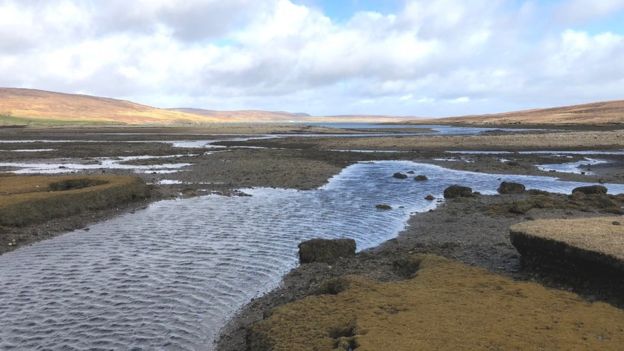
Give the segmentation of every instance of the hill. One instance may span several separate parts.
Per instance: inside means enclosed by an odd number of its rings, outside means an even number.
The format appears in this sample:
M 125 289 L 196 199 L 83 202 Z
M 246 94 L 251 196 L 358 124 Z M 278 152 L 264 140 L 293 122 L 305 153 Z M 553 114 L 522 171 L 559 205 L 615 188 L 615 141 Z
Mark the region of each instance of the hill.
M 300 121 L 305 117 L 309 117 L 309 115 L 305 113 L 294 113 L 279 111 L 248 110 L 228 111 L 222 111 L 192 108 L 176 108 L 169 111 L 174 111 L 192 114 L 232 122 L 247 122 L 251 121 L 256 122 L 285 122 Z
M 152 123 L 159 124 L 186 123 L 221 122 L 218 118 L 214 118 L 177 111 L 156 108 L 122 100 L 84 95 L 59 93 L 39 90 L 10 88 L 0 88 L 0 114 L 5 123 L 12 122 L 17 124 L 26 122 L 93 123 L 146 124 Z
M 411 123 L 422 124 L 434 123 L 439 124 L 460 124 L 483 125 L 597 125 L 620 124 L 624 124 L 624 100 L 614 101 L 600 102 L 578 105 L 550 108 L 526 110 L 522 111 L 481 115 L 471 115 L 467 116 L 417 120 L 410 121 Z

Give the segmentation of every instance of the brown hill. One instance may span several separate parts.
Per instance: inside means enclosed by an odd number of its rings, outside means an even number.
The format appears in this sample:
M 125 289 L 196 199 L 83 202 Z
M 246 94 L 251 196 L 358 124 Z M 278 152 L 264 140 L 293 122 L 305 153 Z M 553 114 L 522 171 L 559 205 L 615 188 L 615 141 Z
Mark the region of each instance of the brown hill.
M 561 107 L 528 110 L 495 114 L 477 115 L 410 121 L 419 124 L 435 123 L 450 124 L 498 125 L 593 125 L 624 124 L 624 100 L 619 100 Z
M 0 114 L 6 119 L 18 121 L 22 119 L 26 120 L 41 121 L 90 122 L 120 123 L 129 124 L 140 124 L 155 123 L 160 124 L 185 123 L 222 122 L 217 118 L 213 118 L 177 111 L 156 108 L 127 101 L 93 96 L 61 93 L 28 89 L 0 88 Z
M 176 108 L 169 111 L 175 111 L 208 117 L 231 122 L 283 122 L 300 121 L 305 117 L 309 117 L 309 115 L 304 113 L 294 113 L 279 111 L 248 110 L 228 111 L 222 111 L 193 108 Z

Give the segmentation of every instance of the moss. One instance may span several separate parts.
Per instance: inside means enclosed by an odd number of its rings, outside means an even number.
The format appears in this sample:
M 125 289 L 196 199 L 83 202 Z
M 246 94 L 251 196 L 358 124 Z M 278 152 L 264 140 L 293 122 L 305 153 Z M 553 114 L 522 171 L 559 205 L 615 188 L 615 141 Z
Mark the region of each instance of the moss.
M 139 177 L 125 176 L 8 176 L 0 178 L 0 225 L 11 226 L 21 226 L 36 223 L 40 223 L 50 219 L 73 215 L 85 210 L 95 210 L 107 208 L 147 197 L 149 193 L 145 184 Z
M 619 350 L 624 342 L 624 311 L 602 303 L 587 303 L 572 293 L 548 289 L 535 283 L 519 282 L 435 256 L 416 256 L 420 263 L 417 277 L 397 282 L 383 283 L 352 276 L 350 288 L 337 295 L 312 296 L 277 308 L 269 318 L 254 325 L 249 334 L 249 350 L 342 350 L 346 349 L 369 350 L 469 350 L 582 349 Z

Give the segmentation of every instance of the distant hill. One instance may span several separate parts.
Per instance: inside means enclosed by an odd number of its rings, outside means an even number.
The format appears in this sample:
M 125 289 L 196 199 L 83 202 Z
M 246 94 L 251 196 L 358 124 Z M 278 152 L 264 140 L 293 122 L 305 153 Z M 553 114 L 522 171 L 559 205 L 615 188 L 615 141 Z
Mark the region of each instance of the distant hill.
M 230 111 L 222 111 L 193 108 L 178 108 L 169 110 L 193 114 L 221 120 L 225 120 L 231 122 L 245 122 L 249 121 L 258 122 L 285 122 L 300 121 L 306 117 L 310 117 L 310 115 L 303 113 L 294 113 L 279 111 L 248 110 Z
M 305 113 L 294 113 L 278 111 L 247 110 L 235 111 L 222 111 L 192 108 L 162 109 L 123 100 L 85 95 L 61 93 L 41 90 L 13 88 L 0 88 L 0 125 L 6 125 L 16 126 L 28 124 L 112 124 L 159 124 L 241 123 L 246 122 L 258 123 L 269 122 L 287 123 L 292 122 L 342 122 L 399 121 L 395 119 L 381 116 L 357 116 L 313 117 Z
M 561 107 L 528 110 L 495 114 L 475 115 L 434 119 L 426 119 L 409 121 L 412 123 L 421 124 L 435 123 L 440 124 L 463 124 L 486 125 L 591 125 L 624 124 L 624 100 L 619 100 Z
M 83 123 L 87 122 L 137 124 L 158 123 L 156 124 L 187 123 L 218 122 L 218 120 L 207 117 L 182 112 L 156 108 L 127 101 L 84 95 L 59 93 L 39 90 L 8 88 L 0 88 L 0 115 L 4 118 L 13 120 L 38 121 L 50 121 Z

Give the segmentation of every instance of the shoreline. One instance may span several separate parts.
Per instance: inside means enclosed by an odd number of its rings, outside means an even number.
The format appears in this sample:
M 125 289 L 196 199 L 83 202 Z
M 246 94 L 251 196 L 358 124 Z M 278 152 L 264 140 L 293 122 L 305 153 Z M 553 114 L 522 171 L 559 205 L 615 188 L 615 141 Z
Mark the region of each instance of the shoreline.
M 492 208 L 503 208 L 530 195 L 493 195 L 447 200 L 431 211 L 413 214 L 397 237 L 388 240 L 375 247 L 358 252 L 354 258 L 342 258 L 333 265 L 318 263 L 300 265 L 289 272 L 282 280 L 280 286 L 268 293 L 251 301 L 240 309 L 221 330 L 214 345 L 217 351 L 246 350 L 248 332 L 253 324 L 266 318 L 274 308 L 316 294 L 324 282 L 347 276 L 360 276 L 381 282 L 395 280 L 393 264 L 396 260 L 416 254 L 434 254 L 473 266 L 520 281 L 534 281 L 549 288 L 568 290 L 578 294 L 587 301 L 604 301 L 620 308 L 624 308 L 623 286 L 613 286 L 612 282 L 592 281 L 592 277 L 582 276 L 572 278 L 567 275 L 545 269 L 523 267 L 520 256 L 509 241 L 508 228 L 513 224 L 528 220 L 555 218 L 584 218 L 605 215 L 603 211 L 585 212 L 590 208 L 572 209 L 568 208 L 534 209 L 525 214 L 514 214 L 504 211 L 495 214 L 491 214 Z M 566 199 L 565 195 L 551 195 L 557 199 Z M 587 285 L 586 278 L 592 283 Z

